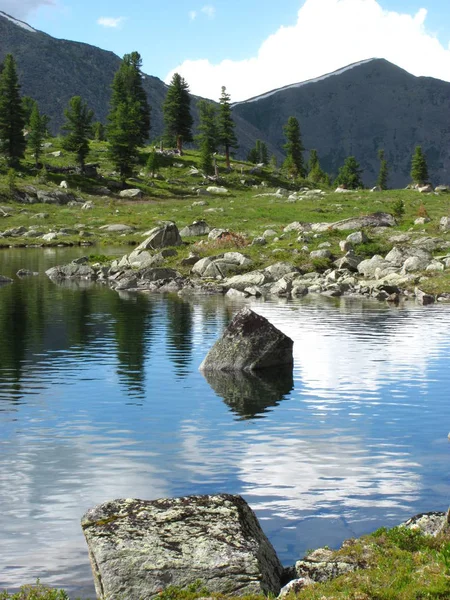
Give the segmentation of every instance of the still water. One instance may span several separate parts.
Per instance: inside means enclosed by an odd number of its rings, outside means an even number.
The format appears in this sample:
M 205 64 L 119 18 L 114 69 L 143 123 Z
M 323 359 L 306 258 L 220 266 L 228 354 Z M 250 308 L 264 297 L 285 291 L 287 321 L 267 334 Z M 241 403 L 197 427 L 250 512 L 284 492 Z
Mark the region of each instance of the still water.
M 190 298 L 119 294 L 99 285 L 54 284 L 45 277 L 44 270 L 83 254 L 83 249 L 29 250 L 1 250 L 0 274 L 12 276 L 21 266 L 41 273 L 0 288 L 0 589 L 11 589 L 36 580 L 66 588 L 74 594 L 95 597 L 87 554 L 79 522 L 84 511 L 98 503 L 120 497 L 156 498 L 189 494 L 224 492 L 242 494 L 254 510 L 284 564 L 292 564 L 306 549 L 326 544 L 333 547 L 349 537 L 361 535 L 383 525 L 393 525 L 418 512 L 446 509 L 450 502 L 450 399 L 450 306 L 392 308 L 383 304 L 339 299 L 306 299 L 300 302 L 249 302 L 253 308 L 294 339 L 294 373 L 276 381 L 247 376 L 202 376 L 197 367 L 240 305 L 220 297 Z

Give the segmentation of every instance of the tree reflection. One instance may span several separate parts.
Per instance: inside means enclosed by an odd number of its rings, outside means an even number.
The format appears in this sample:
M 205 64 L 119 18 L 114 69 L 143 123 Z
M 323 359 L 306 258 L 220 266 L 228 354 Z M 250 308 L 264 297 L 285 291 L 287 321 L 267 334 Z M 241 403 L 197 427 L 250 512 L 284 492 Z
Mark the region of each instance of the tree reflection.
M 191 362 L 193 343 L 193 313 L 192 308 L 189 302 L 177 296 L 167 298 L 167 337 L 168 355 L 172 361 L 174 366 L 175 372 L 178 377 L 185 377 L 188 373 L 189 366 Z

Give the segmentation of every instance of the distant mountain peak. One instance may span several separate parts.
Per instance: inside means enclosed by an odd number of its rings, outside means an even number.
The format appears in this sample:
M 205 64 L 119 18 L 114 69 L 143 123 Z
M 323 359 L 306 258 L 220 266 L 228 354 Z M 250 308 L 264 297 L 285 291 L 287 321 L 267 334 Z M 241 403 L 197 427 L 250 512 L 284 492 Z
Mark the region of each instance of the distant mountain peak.
M 25 30 L 36 33 L 38 31 L 36 30 L 26 23 L 13 17 L 2 11 L 0 11 L 0 18 L 2 18 L 6 19 Z
M 269 97 L 281 91 L 289 89 L 301 87 L 313 83 L 319 82 L 331 77 L 339 75 L 351 69 L 370 62 L 380 60 L 374 57 L 353 63 L 334 71 L 317 77 L 293 84 L 289 84 L 254 97 L 247 100 L 233 103 L 233 106 L 246 103 L 255 102 Z

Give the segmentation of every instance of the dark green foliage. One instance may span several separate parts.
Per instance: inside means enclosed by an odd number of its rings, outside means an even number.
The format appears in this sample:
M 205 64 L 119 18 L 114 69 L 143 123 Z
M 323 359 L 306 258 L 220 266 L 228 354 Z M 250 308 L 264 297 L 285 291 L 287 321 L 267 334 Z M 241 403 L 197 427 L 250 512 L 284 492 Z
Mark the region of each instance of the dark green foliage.
M 25 126 L 27 129 L 30 125 L 30 121 L 32 112 L 34 107 L 37 103 L 34 99 L 28 96 L 23 96 L 21 100 L 22 101 L 22 105 L 24 116 Z
M 88 108 L 87 103 L 83 102 L 80 96 L 74 96 L 69 102 L 68 108 L 64 112 L 66 120 L 63 130 L 69 132 L 63 139 L 63 148 L 76 154 L 78 163 L 82 170 L 84 169 L 85 160 L 89 152 L 89 138 L 91 134 L 92 128 L 93 111 Z
M 387 184 L 389 173 L 387 162 L 385 156 L 384 150 L 380 149 L 378 154 L 380 161 L 380 168 L 377 180 L 377 185 L 383 190 L 387 189 Z
M 412 158 L 411 167 L 411 178 L 414 183 L 419 184 L 423 184 L 428 182 L 428 169 L 426 159 L 423 153 L 420 145 L 416 146 L 414 154 Z
M 38 580 L 35 585 L 25 585 L 21 587 L 19 592 L 13 593 L 9 593 L 6 591 L 0 592 L 0 600 L 69 600 L 69 597 L 64 590 L 52 588 L 42 584 Z
M 217 150 L 218 131 L 217 126 L 217 114 L 216 107 L 212 103 L 205 100 L 201 100 L 196 104 L 199 112 L 200 120 L 198 129 L 200 133 L 196 137 L 201 153 L 200 165 L 203 171 L 207 174 L 211 174 L 214 172 L 213 159 L 213 155 Z
M 150 154 L 149 154 L 146 166 L 152 178 L 158 171 L 160 161 L 159 160 L 159 156 L 155 149 L 154 148 Z
M 148 139 L 150 128 L 150 107 L 148 103 L 147 96 L 142 85 L 142 73 L 141 69 L 142 63 L 141 56 L 137 51 L 130 54 L 125 54 L 123 58 L 120 66 L 114 77 L 112 87 L 111 108 L 112 108 L 123 102 L 134 104 L 138 107 L 138 122 L 139 134 L 137 142 L 139 146 L 143 146 Z M 111 116 L 111 111 L 109 117 Z
M 27 140 L 28 146 L 33 154 L 35 159 L 35 163 L 38 164 L 42 150 L 41 146 L 46 134 L 46 125 L 44 116 L 40 114 L 37 102 L 35 102 L 33 106 L 29 121 L 29 134 Z
M 131 176 L 138 157 L 138 143 L 140 136 L 139 118 L 140 114 L 140 108 L 138 103 L 123 102 L 114 107 L 114 111 L 107 129 L 109 146 L 108 154 L 115 167 L 119 172 L 122 183 L 124 183 L 127 177 Z
M 142 87 L 141 58 L 137 52 L 125 55 L 112 83 L 112 93 L 108 118 L 107 135 L 109 146 L 109 155 L 115 167 L 119 171 L 122 182 L 132 174 L 134 165 L 137 161 L 138 155 L 138 147 L 143 145 L 148 137 L 150 129 L 150 109 L 145 92 Z
M 317 150 L 311 149 L 308 164 L 308 174 L 307 179 L 314 183 L 321 183 L 329 185 L 329 176 L 321 169 L 317 152 Z
M 335 184 L 348 189 L 356 189 L 364 187 L 361 177 L 362 171 L 359 164 L 354 156 L 350 156 L 346 158 L 343 166 L 339 170 L 338 176 L 335 181 Z
M 258 139 L 257 139 L 253 148 L 249 152 L 246 159 L 254 164 L 268 164 L 269 160 L 267 147 L 266 143 Z
M 393 202 L 392 207 L 392 213 L 395 217 L 400 218 L 404 215 L 405 211 L 405 206 L 403 200 L 404 199 L 398 198 Z
M 306 175 L 304 166 L 303 155 L 304 148 L 301 139 L 299 123 L 295 117 L 291 116 L 287 122 L 283 129 L 287 142 L 283 147 L 286 151 L 286 158 L 287 164 L 285 168 L 289 172 L 291 176 L 298 176 L 302 178 Z
M 218 125 L 219 143 L 224 146 L 225 151 L 226 163 L 227 168 L 230 169 L 230 150 L 238 148 L 237 138 L 235 132 L 235 124 L 232 118 L 232 114 L 230 100 L 230 95 L 226 93 L 226 87 L 222 85 L 219 102 Z
M 0 76 L 0 153 L 5 156 L 9 164 L 14 165 L 24 156 L 26 143 L 23 131 L 25 124 L 24 110 L 20 96 L 20 86 L 18 80 L 15 61 L 12 55 L 8 54 L 5 58 Z
M 164 121 L 165 127 L 165 137 L 166 143 L 172 146 L 176 145 L 181 154 L 182 148 L 184 142 L 193 142 L 192 131 L 193 120 L 190 109 L 190 102 L 189 87 L 186 81 L 177 73 L 175 73 L 169 86 L 163 106 Z
M 103 141 L 106 139 L 105 136 L 105 126 L 99 121 L 97 121 L 93 123 L 92 130 L 93 139 L 97 141 Z

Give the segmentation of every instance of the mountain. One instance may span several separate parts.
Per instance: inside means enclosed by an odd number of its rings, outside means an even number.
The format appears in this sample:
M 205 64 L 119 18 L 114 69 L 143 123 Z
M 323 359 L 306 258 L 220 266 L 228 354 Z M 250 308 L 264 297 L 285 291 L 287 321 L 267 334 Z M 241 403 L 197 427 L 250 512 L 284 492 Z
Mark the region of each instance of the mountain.
M 113 77 L 120 65 L 121 59 L 113 53 L 84 43 L 56 39 L 0 11 L 0 64 L 9 52 L 15 57 L 22 93 L 37 100 L 41 111 L 51 117 L 50 128 L 53 134 L 57 134 L 64 121 L 63 112 L 72 96 L 81 96 L 95 112 L 95 119 L 106 123 Z M 166 95 L 167 85 L 156 77 L 144 74 L 143 85 L 152 108 L 151 119 L 151 138 L 156 138 L 163 133 L 163 120 L 162 105 Z M 236 123 L 241 155 L 246 156 L 247 152 L 263 134 L 253 126 L 237 116 Z M 198 97 L 193 96 L 191 105 L 195 123 L 199 120 L 195 105 Z M 277 151 L 269 145 L 269 150 L 273 152 Z
M 295 116 L 299 121 L 305 149 L 317 148 L 322 168 L 335 176 L 347 155 L 354 155 L 363 169 L 363 178 L 366 185 L 374 185 L 379 168 L 378 149 L 384 148 L 390 171 L 390 187 L 401 187 L 410 182 L 410 165 L 414 147 L 421 144 L 426 156 L 433 183 L 450 182 L 450 83 L 427 77 L 416 77 L 383 59 L 369 59 L 321 77 L 275 90 L 234 105 L 234 113 L 261 130 L 265 139 L 281 152 L 285 142 L 282 128 L 290 116 Z
M 383 59 L 368 59 L 320 77 L 274 90 L 234 105 L 233 110 L 239 144 L 238 157 L 245 157 L 257 138 L 266 141 L 270 152 L 282 159 L 284 142 L 283 127 L 290 116 L 298 117 L 306 150 L 317 148 L 322 168 L 334 176 L 348 155 L 354 155 L 363 169 L 363 179 L 366 185 L 374 185 L 379 168 L 378 149 L 384 148 L 390 171 L 389 186 L 401 187 L 409 183 L 410 164 L 415 145 L 421 144 L 425 153 L 433 183 L 450 183 L 450 83 L 427 77 L 416 77 Z M 95 112 L 95 119 L 106 122 L 110 92 L 110 86 L 121 59 L 113 53 L 87 44 L 53 38 L 0 11 L 0 63 L 8 52 L 15 56 L 23 94 L 36 98 L 42 111 L 50 116 L 52 133 L 57 133 L 64 120 L 63 111 L 72 95 L 80 95 Z M 167 85 L 156 77 L 145 75 L 142 81 L 152 107 L 152 138 L 157 138 L 163 131 L 162 104 L 166 95 Z M 198 98 L 194 96 L 192 103 L 194 122 L 199 121 L 195 105 Z

